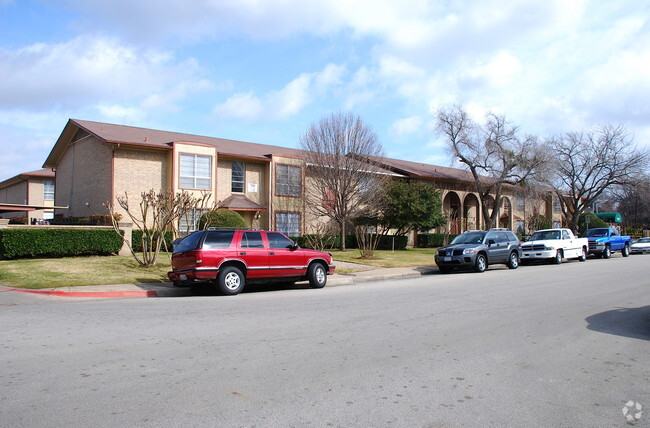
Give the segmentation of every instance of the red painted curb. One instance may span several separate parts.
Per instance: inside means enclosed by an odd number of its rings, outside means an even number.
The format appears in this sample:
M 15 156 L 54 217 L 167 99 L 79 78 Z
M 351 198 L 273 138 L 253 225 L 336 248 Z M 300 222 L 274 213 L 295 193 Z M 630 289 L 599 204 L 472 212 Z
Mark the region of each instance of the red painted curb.
M 5 291 L 10 291 L 46 295 L 51 295 L 63 297 L 109 298 L 126 297 L 157 297 L 157 292 L 153 290 L 134 290 L 112 291 L 75 291 L 53 290 L 39 290 L 25 289 L 11 288 L 0 286 L 0 290 Z

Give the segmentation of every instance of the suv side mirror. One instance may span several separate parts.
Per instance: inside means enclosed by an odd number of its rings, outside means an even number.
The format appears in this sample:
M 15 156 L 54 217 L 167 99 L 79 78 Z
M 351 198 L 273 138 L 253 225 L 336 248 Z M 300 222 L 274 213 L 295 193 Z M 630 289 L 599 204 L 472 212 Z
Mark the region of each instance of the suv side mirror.
M 489 247 L 490 246 L 491 246 L 495 244 L 496 243 L 494 239 L 488 239 L 487 243 Z
M 288 248 L 292 251 L 298 250 L 299 246 L 297 243 L 293 243 L 288 246 Z

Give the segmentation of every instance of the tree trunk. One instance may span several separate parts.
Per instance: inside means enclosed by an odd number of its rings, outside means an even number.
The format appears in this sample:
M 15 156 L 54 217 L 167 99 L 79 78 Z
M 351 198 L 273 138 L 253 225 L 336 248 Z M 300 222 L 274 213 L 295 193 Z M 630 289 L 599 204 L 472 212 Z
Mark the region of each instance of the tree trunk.
M 340 231 L 340 250 L 342 251 L 346 251 L 345 240 L 346 229 L 345 225 L 345 221 L 341 221 L 340 224 L 341 228 L 340 226 L 341 233 Z

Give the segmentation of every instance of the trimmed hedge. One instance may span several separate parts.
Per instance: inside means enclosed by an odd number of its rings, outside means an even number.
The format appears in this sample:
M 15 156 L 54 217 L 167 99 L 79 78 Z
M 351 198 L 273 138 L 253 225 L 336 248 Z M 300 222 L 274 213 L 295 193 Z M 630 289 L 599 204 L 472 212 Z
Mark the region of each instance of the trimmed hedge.
M 312 248 L 309 244 L 309 237 L 313 235 L 301 235 L 303 236 L 289 237 L 293 240 L 302 248 Z M 328 240 L 331 244 L 328 249 L 336 249 L 340 248 L 340 235 L 328 235 Z M 346 235 L 345 237 L 346 249 L 356 249 L 357 245 L 356 236 L 354 235 Z
M 93 230 L 89 229 L 1 229 L 0 234 L 0 258 L 8 259 L 42 257 L 63 257 L 89 255 L 107 255 L 119 253 L 123 239 L 110 229 Z
M 400 236 L 388 235 L 380 238 L 377 248 L 377 250 L 405 250 L 408 243 L 408 236 Z M 345 235 L 346 249 L 358 249 L 358 243 L 355 235 Z M 308 244 L 308 235 L 304 235 L 297 237 L 291 237 L 301 248 L 311 248 Z M 331 249 L 336 249 L 340 248 L 340 235 L 334 235 L 332 241 Z M 393 237 L 395 238 L 394 243 L 393 242 Z
M 451 234 L 432 233 L 428 234 L 417 234 L 417 246 L 420 248 L 437 248 L 443 246 L 445 237 L 448 236 L 448 243 L 452 241 L 458 234 Z
M 408 242 L 408 236 L 386 235 L 381 237 L 376 250 L 406 250 Z
M 142 230 L 137 229 L 132 231 L 132 241 L 133 251 L 138 252 L 142 252 Z M 172 243 L 174 239 L 172 231 L 166 231 L 164 235 L 168 251 L 171 251 L 172 247 Z M 164 251 L 164 245 L 160 249 Z
M 110 214 L 101 214 L 95 213 L 87 217 L 65 217 L 58 215 L 47 221 L 51 225 L 89 225 L 112 226 L 112 220 Z M 121 220 L 122 216 L 120 214 L 116 214 L 115 217 L 117 221 Z

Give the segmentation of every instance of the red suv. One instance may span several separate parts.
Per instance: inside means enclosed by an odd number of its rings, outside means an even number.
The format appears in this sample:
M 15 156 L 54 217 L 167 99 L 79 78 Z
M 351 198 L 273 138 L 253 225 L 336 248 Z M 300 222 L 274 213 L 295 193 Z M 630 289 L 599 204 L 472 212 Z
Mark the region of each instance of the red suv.
M 303 249 L 283 234 L 279 232 L 255 230 L 208 230 L 193 232 L 181 240 L 174 248 L 172 258 L 172 271 L 167 274 L 174 285 L 188 285 L 197 280 L 212 280 L 221 292 L 228 295 L 235 295 L 242 291 L 247 281 L 267 281 L 274 280 L 291 281 L 308 280 L 312 288 L 321 288 L 325 286 L 328 275 L 334 273 L 335 268 L 331 254 L 309 249 Z

